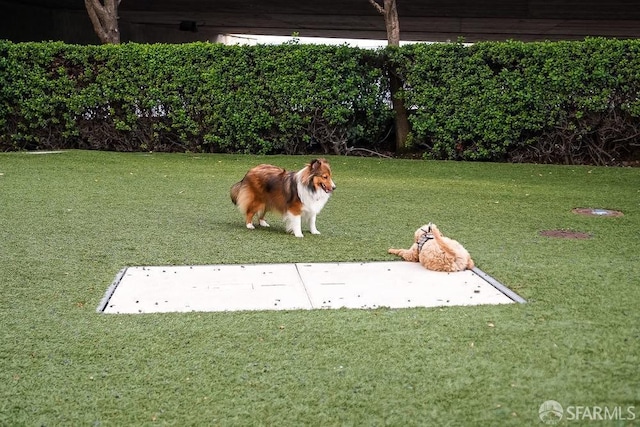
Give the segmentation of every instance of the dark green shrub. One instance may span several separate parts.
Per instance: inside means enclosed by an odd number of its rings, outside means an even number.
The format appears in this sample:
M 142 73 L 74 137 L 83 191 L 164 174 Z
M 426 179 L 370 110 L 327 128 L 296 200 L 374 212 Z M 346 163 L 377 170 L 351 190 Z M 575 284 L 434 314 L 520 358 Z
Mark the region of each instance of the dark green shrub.
M 0 128 L 4 130 L 0 133 L 2 151 L 13 149 L 45 147 L 51 147 L 57 145 L 60 135 L 70 135 L 73 131 L 73 125 L 67 122 L 70 118 L 66 103 L 74 91 L 72 83 L 67 77 L 64 69 L 57 66 L 55 59 L 65 47 L 62 43 L 50 43 L 38 44 L 34 43 L 14 44 L 0 41 Z
M 590 39 L 580 42 L 444 44 L 417 44 L 375 51 L 348 47 L 288 44 L 279 46 L 228 46 L 206 43 L 171 45 L 134 45 L 77 46 L 60 43 L 0 43 L 0 150 L 51 148 L 85 148 L 130 151 L 142 150 L 265 153 L 348 152 L 348 146 L 374 147 L 392 129 L 387 75 L 390 71 L 403 77 L 405 104 L 411 108 L 411 144 L 430 158 L 475 160 L 613 164 L 632 157 L 640 145 L 640 40 Z
M 415 108 L 411 118 L 414 142 L 427 148 L 429 156 L 436 158 L 480 160 L 513 160 L 570 163 L 608 163 L 630 154 L 639 141 L 640 91 L 640 41 L 624 41 L 601 39 L 589 39 L 583 42 L 505 43 L 480 43 L 469 46 L 461 44 L 416 44 L 398 50 L 393 60 L 405 79 L 407 104 Z
M 345 47 L 296 45 L 268 46 L 228 46 L 206 43 L 175 45 L 134 45 L 76 46 L 59 43 L 34 43 L 16 44 L 0 42 L 0 68 L 2 83 L 0 109 L 0 123 L 5 131 L 0 137 L 2 150 L 74 147 L 115 150 L 210 151 L 270 153 L 282 152 L 291 153 L 322 149 L 343 152 L 347 144 L 368 142 L 380 137 L 391 115 L 385 102 L 386 86 L 375 52 Z

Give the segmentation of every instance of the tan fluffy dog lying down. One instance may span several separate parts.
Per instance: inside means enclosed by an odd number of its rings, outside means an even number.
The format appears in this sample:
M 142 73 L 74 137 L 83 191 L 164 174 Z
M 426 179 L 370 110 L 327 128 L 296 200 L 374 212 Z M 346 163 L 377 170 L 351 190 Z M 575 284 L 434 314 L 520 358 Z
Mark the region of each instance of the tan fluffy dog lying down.
M 474 263 L 466 249 L 458 242 L 442 235 L 435 224 L 429 223 L 416 230 L 414 237 L 414 244 L 408 249 L 389 249 L 388 252 L 402 257 L 405 261 L 420 262 L 421 265 L 430 270 L 445 272 L 455 272 L 474 268 Z

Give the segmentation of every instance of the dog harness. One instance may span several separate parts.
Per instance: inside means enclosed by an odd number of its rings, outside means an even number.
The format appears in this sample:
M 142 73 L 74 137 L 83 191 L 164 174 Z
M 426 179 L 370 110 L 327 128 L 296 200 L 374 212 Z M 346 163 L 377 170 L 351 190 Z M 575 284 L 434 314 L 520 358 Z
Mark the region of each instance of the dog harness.
M 424 230 L 421 231 L 425 231 L 425 234 L 421 236 L 417 243 L 418 245 L 418 253 L 420 253 L 425 243 L 434 238 L 433 234 L 429 233 Z

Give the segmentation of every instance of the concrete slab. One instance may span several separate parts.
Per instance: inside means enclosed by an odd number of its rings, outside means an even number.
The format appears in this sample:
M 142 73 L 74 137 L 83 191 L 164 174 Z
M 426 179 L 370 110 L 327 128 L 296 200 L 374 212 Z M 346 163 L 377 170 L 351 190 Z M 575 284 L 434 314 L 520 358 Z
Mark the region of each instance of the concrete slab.
M 394 262 L 319 264 L 299 264 L 298 268 L 314 308 L 367 308 L 388 307 L 392 308 L 413 307 L 427 307 L 457 305 L 498 304 L 515 302 L 474 272 L 469 270 L 455 273 L 445 273 L 426 270 L 418 263 Z
M 97 311 L 107 313 L 133 313 L 258 310 L 281 310 L 351 308 L 368 309 L 380 307 L 400 308 L 405 307 L 427 307 L 457 305 L 502 304 L 525 301 L 519 296 L 479 269 L 455 273 L 429 272 L 416 263 L 392 261 L 390 262 L 345 263 L 252 264 L 248 265 L 172 266 L 130 267 L 119 272 L 100 304 Z
M 281 310 L 310 309 L 310 303 L 294 264 L 263 264 L 257 265 L 183 266 L 130 267 L 125 270 L 103 309 L 104 313 L 143 313 L 166 312 L 254 310 Z

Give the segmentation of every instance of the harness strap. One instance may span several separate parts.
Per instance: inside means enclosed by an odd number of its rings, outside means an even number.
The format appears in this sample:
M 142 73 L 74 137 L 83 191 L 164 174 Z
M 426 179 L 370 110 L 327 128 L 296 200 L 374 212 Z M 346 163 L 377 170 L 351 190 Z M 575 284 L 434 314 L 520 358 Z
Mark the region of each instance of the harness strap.
M 429 241 L 430 240 L 434 239 L 434 237 L 432 234 L 426 233 L 418 240 L 418 253 L 420 253 L 425 243 Z

